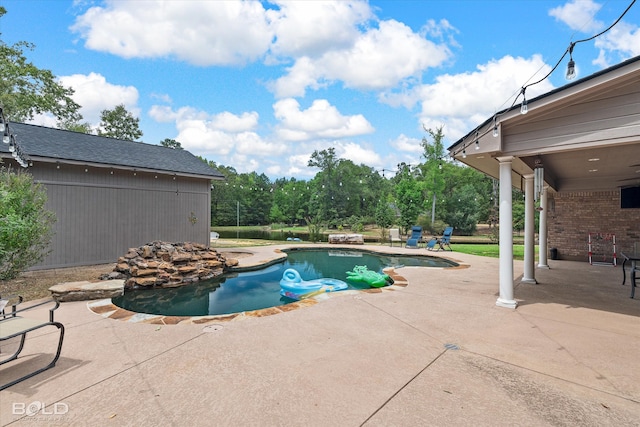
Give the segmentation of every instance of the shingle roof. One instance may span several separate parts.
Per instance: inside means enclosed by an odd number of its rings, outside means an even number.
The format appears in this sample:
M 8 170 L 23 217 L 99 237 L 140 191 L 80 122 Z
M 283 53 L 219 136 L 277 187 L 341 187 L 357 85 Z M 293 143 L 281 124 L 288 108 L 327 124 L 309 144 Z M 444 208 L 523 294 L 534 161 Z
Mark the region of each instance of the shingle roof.
M 129 141 L 33 125 L 11 122 L 10 128 L 23 152 L 31 159 L 46 159 L 50 161 L 71 162 L 83 162 L 108 166 L 147 169 L 160 172 L 199 175 L 215 179 L 224 178 L 222 174 L 186 150 L 176 149 L 139 142 Z M 0 143 L 0 152 L 8 153 L 8 145 Z

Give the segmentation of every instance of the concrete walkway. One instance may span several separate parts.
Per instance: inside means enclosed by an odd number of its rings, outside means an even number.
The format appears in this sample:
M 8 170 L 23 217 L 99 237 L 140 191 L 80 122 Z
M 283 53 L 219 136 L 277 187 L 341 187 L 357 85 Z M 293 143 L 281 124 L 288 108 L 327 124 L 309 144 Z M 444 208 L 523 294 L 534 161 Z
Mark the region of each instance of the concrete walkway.
M 516 285 L 515 296 L 520 305 L 516 310 L 495 307 L 498 290 L 498 259 L 442 252 L 436 254 L 467 264 L 470 268 L 450 269 L 401 268 L 396 271 L 408 280 L 408 286 L 386 292 L 337 295 L 312 305 L 264 317 L 238 316 L 231 321 L 183 322 L 173 326 L 112 319 L 89 310 L 86 302 L 65 302 L 55 314 L 67 326 L 62 355 L 56 367 L 0 393 L 1 425 L 28 425 L 113 426 L 460 426 L 640 426 L 640 299 L 629 299 L 630 287 L 621 285 L 622 269 L 564 261 L 550 261 L 550 270 L 535 270 L 539 285 Z M 54 332 L 35 334 L 27 339 L 23 357 L 0 368 L 0 382 L 5 382 L 53 355 L 56 337 Z M 275 247 L 248 248 L 254 255 L 240 260 L 244 265 L 276 257 Z M 381 250 L 425 254 L 425 250 L 374 247 Z M 522 275 L 522 263 L 515 261 L 515 275 Z M 24 415 L 29 408 L 36 409 L 34 416 Z M 12 349 L 3 347 L 3 355 Z

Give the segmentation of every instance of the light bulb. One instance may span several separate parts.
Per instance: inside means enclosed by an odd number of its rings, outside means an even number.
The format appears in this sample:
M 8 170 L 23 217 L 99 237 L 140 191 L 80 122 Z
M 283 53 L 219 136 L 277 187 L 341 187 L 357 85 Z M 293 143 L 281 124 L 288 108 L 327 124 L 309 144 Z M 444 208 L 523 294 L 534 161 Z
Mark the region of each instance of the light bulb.
M 463 160 L 464 159 L 467 157 L 466 150 L 467 149 L 463 149 L 462 156 Z
M 480 149 L 479 142 L 477 139 L 475 142 L 475 150 L 479 150 Z
M 493 134 L 492 132 L 493 137 L 498 137 L 499 135 L 499 131 L 497 126 L 497 122 L 496 124 L 494 120 Z
M 10 136 L 9 134 L 5 129 L 5 134 L 3 135 L 3 139 L 2 139 L 5 144 L 9 144 L 10 140 Z
M 528 113 L 528 109 L 527 102 L 526 98 L 525 98 L 522 103 L 521 108 L 521 114 L 526 114 Z
M 575 63 L 572 58 L 570 60 L 568 63 L 566 74 L 566 79 L 570 80 L 576 77 Z

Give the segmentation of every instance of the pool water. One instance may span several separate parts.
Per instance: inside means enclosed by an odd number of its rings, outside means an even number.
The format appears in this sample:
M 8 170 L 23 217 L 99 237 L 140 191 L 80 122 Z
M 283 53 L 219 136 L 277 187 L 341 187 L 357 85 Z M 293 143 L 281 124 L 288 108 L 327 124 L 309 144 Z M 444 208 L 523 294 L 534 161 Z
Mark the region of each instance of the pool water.
M 326 277 L 339 279 L 348 283 L 350 289 L 358 289 L 369 288 L 365 283 L 348 281 L 346 272 L 352 270 L 355 265 L 366 265 L 369 270 L 380 272 L 387 267 L 413 266 L 434 267 L 452 267 L 458 264 L 438 257 L 386 255 L 356 250 L 299 249 L 287 251 L 288 257 L 284 262 L 253 271 L 229 273 L 214 279 L 176 288 L 127 290 L 124 295 L 112 300 L 115 305 L 133 312 L 163 315 L 188 316 L 218 315 L 255 310 L 287 304 L 294 301 L 280 295 L 280 281 L 286 268 L 295 268 L 304 280 L 309 280 Z

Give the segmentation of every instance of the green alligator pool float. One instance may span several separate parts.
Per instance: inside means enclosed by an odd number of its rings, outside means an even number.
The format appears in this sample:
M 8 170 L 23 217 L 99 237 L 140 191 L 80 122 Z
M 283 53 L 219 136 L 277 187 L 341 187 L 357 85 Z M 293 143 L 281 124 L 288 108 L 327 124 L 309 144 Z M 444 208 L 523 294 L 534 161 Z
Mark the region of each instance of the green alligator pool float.
M 372 287 L 381 287 L 393 284 L 393 279 L 389 276 L 387 274 L 383 274 L 368 270 L 367 266 L 355 266 L 352 271 L 346 272 L 348 280 L 364 282 L 368 284 Z

